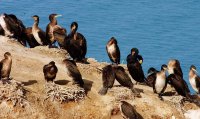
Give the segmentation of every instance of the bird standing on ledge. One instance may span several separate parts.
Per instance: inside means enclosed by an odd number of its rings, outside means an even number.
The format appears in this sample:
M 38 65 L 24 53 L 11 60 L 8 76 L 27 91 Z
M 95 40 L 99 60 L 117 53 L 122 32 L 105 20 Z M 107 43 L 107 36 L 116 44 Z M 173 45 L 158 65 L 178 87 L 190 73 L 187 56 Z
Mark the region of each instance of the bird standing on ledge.
M 48 45 L 48 41 L 47 43 L 46 38 L 45 32 L 41 30 L 38 26 L 39 22 L 39 16 L 35 15 L 33 16 L 34 22 L 34 23 L 32 27 L 32 33 L 37 42 L 41 45 Z
M 131 50 L 131 54 L 128 55 L 126 61 L 127 59 L 127 64 L 128 70 L 133 79 L 137 82 L 135 83 L 140 82 L 138 83 L 143 83 L 145 82 L 145 78 L 143 70 L 141 64 L 143 63 L 143 59 L 141 55 L 139 55 L 139 50 L 136 48 L 132 48 Z
M 200 78 L 197 74 L 196 67 L 193 65 L 191 65 L 189 73 L 189 81 L 192 87 L 198 95 L 199 93 L 200 95 Z
M 57 25 L 57 21 L 56 18 L 61 16 L 63 15 L 54 14 L 50 14 L 49 17 L 50 23 L 47 25 L 46 30 L 46 38 L 50 46 L 51 47 L 54 42 L 55 44 L 56 38 L 55 40 L 54 34 L 55 28 L 57 30 L 58 28 L 59 30 L 62 29 L 62 31 L 66 32 L 66 29 L 62 28 L 61 26 Z
M 106 46 L 106 49 L 109 57 L 112 62 L 116 64 L 120 64 L 120 51 L 118 46 L 117 41 L 114 37 L 111 37 L 111 38 L 108 42 Z
M 71 26 L 71 30 L 70 34 L 66 37 L 65 41 L 66 43 L 64 44 L 66 44 L 65 48 L 69 53 L 71 57 L 72 57 L 74 61 L 83 62 L 85 62 L 85 56 L 87 52 L 87 42 L 85 38 L 81 33 L 77 32 L 78 27 L 78 23 L 76 22 L 72 22 Z
M 8 52 L 7 51 L 4 55 L 4 59 L 0 61 L 0 67 L 1 73 L 0 71 L 1 80 L 4 79 L 8 80 L 10 75 L 12 63 L 12 57 L 10 53 Z

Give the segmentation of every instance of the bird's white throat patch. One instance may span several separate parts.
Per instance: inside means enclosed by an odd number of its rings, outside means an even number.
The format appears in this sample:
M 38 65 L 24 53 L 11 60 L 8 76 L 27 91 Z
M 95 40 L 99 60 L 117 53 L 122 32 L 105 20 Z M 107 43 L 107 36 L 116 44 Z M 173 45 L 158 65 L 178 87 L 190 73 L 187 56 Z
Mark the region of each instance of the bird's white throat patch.
M 5 32 L 5 35 L 8 36 L 13 36 L 13 34 L 8 30 L 4 17 L 5 19 L 5 15 L 1 14 L 3 15 L 0 15 L 0 24 Z

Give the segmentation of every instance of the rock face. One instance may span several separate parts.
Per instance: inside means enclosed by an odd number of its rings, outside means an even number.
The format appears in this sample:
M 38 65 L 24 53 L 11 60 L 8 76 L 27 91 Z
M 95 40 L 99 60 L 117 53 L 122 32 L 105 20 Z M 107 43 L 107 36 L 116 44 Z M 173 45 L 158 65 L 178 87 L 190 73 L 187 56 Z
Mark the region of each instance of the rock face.
M 37 119 L 104 119 L 123 119 L 119 110 L 119 104 L 121 100 L 125 100 L 134 106 L 138 113 L 145 119 L 170 119 L 174 117 L 177 119 L 185 119 L 184 113 L 189 110 L 193 110 L 200 109 L 195 104 L 186 102 L 184 106 L 180 104 L 181 96 L 171 96 L 173 91 L 169 85 L 166 91 L 168 96 L 163 96 L 164 101 L 160 100 L 157 95 L 153 94 L 153 88 L 142 85 L 136 85 L 134 86 L 137 90 L 141 92 L 141 98 L 134 97 L 129 89 L 122 87 L 116 82 L 114 87 L 108 90 L 108 93 L 104 96 L 99 95 L 98 92 L 102 86 L 101 71 L 100 69 L 108 64 L 105 63 L 100 63 L 90 58 L 86 60 L 91 64 L 83 64 L 77 63 L 79 69 L 83 77 L 84 83 L 85 83 L 84 87 L 87 95 L 84 100 L 76 102 L 59 103 L 59 102 L 49 100 L 45 100 L 45 83 L 44 76 L 42 70 L 44 65 L 51 61 L 54 61 L 58 68 L 58 73 L 54 83 L 64 86 L 68 86 L 72 85 L 72 79 L 69 78 L 66 73 L 65 68 L 62 63 L 62 60 L 68 56 L 67 52 L 63 50 L 39 46 L 32 49 L 23 47 L 13 39 L 10 39 L 6 37 L 0 36 L 0 59 L 2 59 L 5 52 L 11 52 L 13 59 L 13 63 L 11 73 L 11 77 L 18 81 L 23 83 L 26 90 L 28 90 L 26 94 L 27 100 L 30 104 L 29 107 L 21 108 L 23 107 L 13 107 L 6 103 L 5 102 L 0 104 L 0 109 L 4 111 L 1 112 L 5 111 L 4 115 L 0 114 L 0 118 L 12 119 L 13 118 L 28 119 L 26 118 Z M 126 68 L 127 69 L 125 65 L 120 65 Z
M 200 109 L 196 110 L 189 110 L 184 114 L 186 118 L 187 119 L 200 119 Z

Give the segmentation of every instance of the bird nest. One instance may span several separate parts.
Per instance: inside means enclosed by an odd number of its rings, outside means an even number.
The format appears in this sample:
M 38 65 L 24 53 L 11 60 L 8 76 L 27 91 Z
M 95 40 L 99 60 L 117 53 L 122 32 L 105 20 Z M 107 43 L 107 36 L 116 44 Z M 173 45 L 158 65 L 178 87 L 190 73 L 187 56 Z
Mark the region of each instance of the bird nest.
M 57 101 L 61 103 L 65 102 L 74 101 L 76 102 L 80 100 L 83 100 L 86 95 L 86 93 L 84 89 L 84 88 L 79 87 L 74 85 L 72 86 L 64 86 L 52 83 L 47 83 L 45 86 L 45 92 L 47 96 L 45 99 L 45 100 L 50 99 L 52 101 Z
M 5 81 L 1 80 L 0 83 L 0 104 L 2 104 L 4 102 L 10 103 L 10 101 L 13 107 L 17 106 L 17 105 L 21 107 L 25 107 L 28 103 L 28 102 L 25 95 L 26 91 L 23 87 L 23 84 L 20 82 L 18 82 L 14 80 Z
M 118 102 L 122 100 L 131 100 L 135 98 L 133 94 L 130 89 L 129 89 L 125 87 L 114 87 L 110 89 L 108 93 L 113 96 L 114 96 L 116 102 L 117 101 Z

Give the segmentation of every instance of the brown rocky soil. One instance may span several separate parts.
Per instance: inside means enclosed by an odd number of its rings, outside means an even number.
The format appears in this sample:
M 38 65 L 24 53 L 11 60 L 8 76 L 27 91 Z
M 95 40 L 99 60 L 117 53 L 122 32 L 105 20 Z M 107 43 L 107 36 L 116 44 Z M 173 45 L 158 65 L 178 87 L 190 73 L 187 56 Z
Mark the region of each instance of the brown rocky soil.
M 84 81 L 86 85 L 84 87 L 87 92 L 87 96 L 84 100 L 76 102 L 70 102 L 61 104 L 58 102 L 53 102 L 49 100 L 44 101 L 45 97 L 46 96 L 44 92 L 45 82 L 43 74 L 43 66 L 51 61 L 55 61 L 58 68 L 58 72 L 55 83 L 65 86 L 71 85 L 71 79 L 66 75 L 65 68 L 62 64 L 62 60 L 68 56 L 66 52 L 63 50 L 45 47 L 40 46 L 32 49 L 28 48 L 25 48 L 15 41 L 6 37 L 0 36 L 0 59 L 2 59 L 5 52 L 9 52 L 12 54 L 13 62 L 11 74 L 12 78 L 23 83 L 25 87 L 28 91 L 26 94 L 29 105 L 23 108 L 18 106 L 14 107 L 8 103 L 0 103 L 0 118 L 13 119 L 13 118 L 26 119 L 93 119 L 122 119 L 118 106 L 120 100 L 125 100 L 132 104 L 136 109 L 140 115 L 142 115 L 144 119 L 171 119 L 173 116 L 177 119 L 184 119 L 183 113 L 188 110 L 193 109 L 199 109 L 196 105 L 191 103 L 187 103 L 183 106 L 179 104 L 181 97 L 179 96 L 164 96 L 164 101 L 161 101 L 153 92 L 152 88 L 142 85 L 135 85 L 135 88 L 139 91 L 141 91 L 141 98 L 134 97 L 131 93 L 129 89 L 122 87 L 118 86 L 118 83 L 116 81 L 114 87 L 108 91 L 108 93 L 104 96 L 99 95 L 98 92 L 102 85 L 101 73 L 100 69 L 107 64 L 105 63 L 100 63 L 91 58 L 86 60 L 91 64 L 83 64 L 77 63 L 83 77 Z M 173 90 L 169 85 L 166 92 L 170 92 Z

